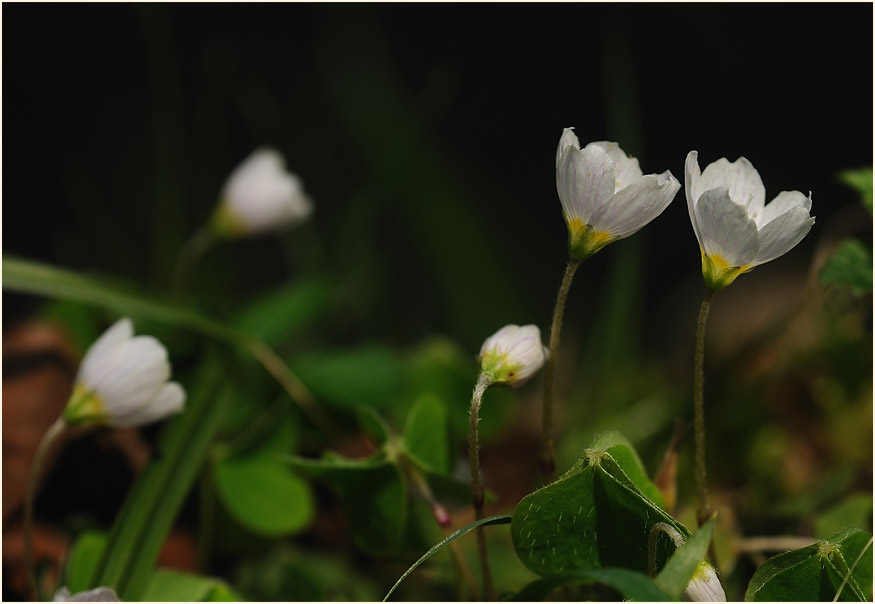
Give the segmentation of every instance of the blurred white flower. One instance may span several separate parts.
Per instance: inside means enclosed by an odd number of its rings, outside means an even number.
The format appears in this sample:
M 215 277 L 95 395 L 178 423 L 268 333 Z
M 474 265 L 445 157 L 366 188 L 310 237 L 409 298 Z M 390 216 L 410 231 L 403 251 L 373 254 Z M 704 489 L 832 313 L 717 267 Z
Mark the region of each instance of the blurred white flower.
M 564 128 L 556 154 L 556 180 L 558 193 L 569 232 L 569 253 L 573 258 L 584 260 L 609 243 L 632 235 L 662 213 L 678 192 L 680 185 L 668 170 L 660 174 L 643 175 L 637 159 L 628 157 L 616 143 L 603 141 L 590 143 L 582 150 L 572 128 Z
M 85 591 L 72 595 L 69 589 L 65 586 L 58 589 L 53 598 L 54 602 L 118 602 L 120 601 L 115 591 L 107 587 L 100 587 L 90 590 Z
M 534 325 L 519 326 L 515 325 L 507 325 L 491 336 L 482 345 L 479 357 L 481 374 L 489 378 L 490 383 L 504 383 L 515 387 L 522 384 L 541 368 L 546 359 L 547 351 L 542 343 L 539 328 Z
M 155 338 L 148 336 L 134 336 L 131 319 L 123 318 L 106 331 L 87 351 L 79 368 L 73 393 L 64 412 L 64 419 L 68 425 L 100 424 L 118 427 L 144 425 L 183 410 L 185 393 L 178 383 L 167 381 L 171 374 L 165 347 Z
M 305 220 L 312 212 L 312 202 L 303 189 L 303 184 L 295 174 L 285 171 L 283 155 L 274 150 L 260 147 L 231 173 L 223 188 L 220 204 L 213 218 L 212 228 L 219 236 L 230 237 L 247 236 L 281 228 Z
M 706 285 L 710 290 L 717 291 L 732 283 L 737 276 L 786 253 L 800 242 L 811 229 L 815 221 L 809 214 L 813 200 L 799 191 L 782 191 L 769 203 L 765 205 L 765 188 L 757 171 L 744 156 L 732 163 L 723 157 L 700 171 L 697 151 L 691 151 L 685 160 L 685 190 L 690 218 L 702 253 L 702 270 Z
M 708 563 L 704 561 L 700 563 L 685 590 L 683 596 L 684 601 L 699 602 L 726 602 L 726 598 L 725 593 L 714 568 Z

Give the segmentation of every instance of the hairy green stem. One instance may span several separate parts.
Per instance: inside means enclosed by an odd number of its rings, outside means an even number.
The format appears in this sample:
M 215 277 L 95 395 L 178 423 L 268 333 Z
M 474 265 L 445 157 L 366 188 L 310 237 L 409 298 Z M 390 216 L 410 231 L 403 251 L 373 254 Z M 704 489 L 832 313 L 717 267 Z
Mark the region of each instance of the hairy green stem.
M 485 516 L 485 492 L 480 480 L 479 449 L 479 410 L 482 402 L 482 398 L 491 381 L 489 377 L 481 373 L 474 388 L 469 415 L 469 462 L 471 474 L 472 494 L 472 501 L 475 512 L 475 520 L 482 520 Z M 476 532 L 485 594 L 487 600 L 495 601 L 495 594 L 489 564 L 487 546 L 483 527 L 478 527 Z
M 48 429 L 42 438 L 36 451 L 29 476 L 25 494 L 23 530 L 25 550 L 24 554 L 25 570 L 29 589 L 34 599 L 39 599 L 39 595 L 35 571 L 33 551 L 33 510 L 37 486 L 39 482 L 40 471 L 46 454 L 52 445 L 63 432 L 66 426 L 63 416 L 57 419 Z
M 663 532 L 672 539 L 676 549 L 683 545 L 684 540 L 680 533 L 675 528 L 665 522 L 660 522 L 653 525 L 650 532 L 648 540 L 648 575 L 654 578 L 657 574 L 656 547 L 658 536 Z
M 699 313 L 697 327 L 694 369 L 694 399 L 695 459 L 695 473 L 698 498 L 698 505 L 697 518 L 699 526 L 703 525 L 712 515 L 706 484 L 705 435 L 704 404 L 704 352 L 705 328 L 712 298 L 714 291 L 707 288 Z
M 555 461 L 553 427 L 553 405 L 555 389 L 555 378 L 558 361 L 561 330 L 565 305 L 574 275 L 581 261 L 571 257 L 568 262 L 558 293 L 552 320 L 548 354 L 545 366 L 544 388 L 542 403 L 542 449 L 539 461 L 540 468 L 546 483 L 552 478 L 555 472 Z

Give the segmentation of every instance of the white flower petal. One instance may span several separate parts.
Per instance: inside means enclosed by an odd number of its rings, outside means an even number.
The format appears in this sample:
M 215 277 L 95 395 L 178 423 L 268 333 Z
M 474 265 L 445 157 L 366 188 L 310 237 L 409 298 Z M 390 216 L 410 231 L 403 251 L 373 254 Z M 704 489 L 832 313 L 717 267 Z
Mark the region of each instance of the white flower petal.
M 726 158 L 722 158 L 710 164 L 702 173 L 698 185 L 700 189 L 696 198 L 708 190 L 724 186 L 729 186 L 729 194 L 732 200 L 746 208 L 749 214 L 754 218 L 762 209 L 765 202 L 765 188 L 757 171 L 746 158 L 741 157 L 734 162 L 729 162 Z
M 615 192 L 623 189 L 642 177 L 643 173 L 639 165 L 637 158 L 631 158 L 622 150 L 616 142 L 603 141 L 589 143 L 587 147 L 594 145 L 600 147 L 606 151 L 610 157 L 614 166 L 615 180 Z
M 111 416 L 112 424 L 119 427 L 138 426 L 154 422 L 182 410 L 186 396 L 183 388 L 177 382 L 168 382 L 162 386 L 155 396 L 139 407 L 128 411 Z
M 701 247 L 702 238 L 696 216 L 695 207 L 697 201 L 702 192 L 700 185 L 701 173 L 697 160 L 698 152 L 694 150 L 689 152 L 685 162 L 685 183 L 684 187 L 690 219 L 695 233 Z
M 563 151 L 557 170 L 557 188 L 566 221 L 578 220 L 586 224 L 592 214 L 613 196 L 615 182 L 614 169 L 609 154 L 597 146 L 589 146 L 583 151 L 570 146 Z
M 659 175 L 652 174 L 639 178 L 628 186 L 615 193 L 609 204 L 603 205 L 590 219 L 590 223 L 596 231 L 609 233 L 617 239 L 630 236 L 645 226 L 664 211 L 677 194 L 681 184 L 667 171 Z
M 809 216 L 808 210 L 803 206 L 796 206 L 781 214 L 762 227 L 759 234 L 760 249 L 752 265 L 759 265 L 770 261 L 786 253 L 798 244 L 807 235 L 816 220 Z
M 812 202 L 811 198 L 798 191 L 781 191 L 772 201 L 768 203 L 756 217 L 758 226 L 760 229 L 780 215 L 796 207 L 802 207 L 806 212 L 810 211 Z
M 562 153 L 569 146 L 580 149 L 580 145 L 578 139 L 573 130 L 573 127 L 565 127 L 561 136 L 556 155 L 556 166 L 558 168 Z
M 683 598 L 686 601 L 697 602 L 726 602 L 726 595 L 714 568 L 708 563 L 703 561 L 699 565 L 684 591 Z
M 122 317 L 98 338 L 86 352 L 81 363 L 77 376 L 77 381 L 81 380 L 86 373 L 92 373 L 97 368 L 113 358 L 113 351 L 122 344 L 133 336 L 133 327 L 131 319 Z
M 129 409 L 138 407 L 153 397 L 160 387 L 170 377 L 170 367 L 168 362 L 166 349 L 155 338 L 148 336 L 138 336 L 125 343 L 117 349 L 118 360 L 106 374 L 98 374 L 95 382 L 85 381 L 89 388 L 96 391 L 106 407 L 109 414 L 122 413 Z
M 700 230 L 700 245 L 708 256 L 718 255 L 731 267 L 740 267 L 750 264 L 757 255 L 759 247 L 756 224 L 748 215 L 745 208 L 732 200 L 727 185 L 722 187 L 705 191 L 698 200 L 694 209 Z

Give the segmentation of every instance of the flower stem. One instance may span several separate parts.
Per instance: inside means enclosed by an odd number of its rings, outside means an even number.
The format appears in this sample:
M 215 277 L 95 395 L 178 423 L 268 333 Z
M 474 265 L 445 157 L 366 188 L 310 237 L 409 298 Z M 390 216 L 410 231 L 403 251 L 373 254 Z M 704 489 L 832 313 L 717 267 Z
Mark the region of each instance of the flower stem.
M 546 360 L 542 409 L 542 450 L 539 462 L 541 471 L 545 478 L 545 482 L 549 481 L 555 473 L 555 461 L 553 431 L 553 405 L 555 386 L 555 378 L 558 362 L 560 338 L 565 305 L 569 290 L 575 273 L 581 261 L 571 257 L 567 264 L 557 297 L 552 320 L 548 355 Z
M 711 301 L 714 291 L 707 288 L 699 313 L 697 327 L 694 369 L 694 399 L 695 459 L 695 474 L 699 502 L 697 516 L 700 527 L 711 517 L 711 510 L 706 483 L 705 437 L 704 402 L 703 392 L 704 376 L 704 351 L 705 329 Z
M 26 489 L 24 505 L 24 518 L 23 527 L 25 551 L 24 553 L 25 569 L 29 589 L 36 600 L 39 596 L 34 564 L 33 549 L 33 511 L 37 485 L 39 481 L 40 471 L 46 454 L 52 445 L 67 427 L 62 415 L 48 429 L 42 438 L 37 448 L 31 468 Z
M 181 294 L 185 292 L 189 284 L 195 266 L 202 255 L 215 242 L 215 236 L 213 230 L 207 227 L 203 227 L 193 233 L 184 246 L 177 261 L 174 283 L 174 290 L 177 294 Z
M 663 522 L 658 522 L 651 529 L 648 540 L 648 568 L 647 572 L 649 576 L 654 577 L 657 575 L 656 557 L 656 550 L 657 540 L 660 534 L 664 533 L 670 537 L 674 544 L 676 549 L 683 545 L 684 539 L 675 528 L 668 524 Z
M 485 493 L 480 481 L 479 450 L 479 434 L 478 430 L 479 418 L 479 409 L 481 405 L 483 395 L 491 382 L 489 377 L 481 373 L 474 388 L 469 415 L 469 462 L 471 474 L 472 490 L 472 501 L 475 512 L 475 520 L 485 519 Z M 495 601 L 495 594 L 489 564 L 487 548 L 483 527 L 477 527 L 477 533 L 478 547 L 485 594 L 488 601 Z

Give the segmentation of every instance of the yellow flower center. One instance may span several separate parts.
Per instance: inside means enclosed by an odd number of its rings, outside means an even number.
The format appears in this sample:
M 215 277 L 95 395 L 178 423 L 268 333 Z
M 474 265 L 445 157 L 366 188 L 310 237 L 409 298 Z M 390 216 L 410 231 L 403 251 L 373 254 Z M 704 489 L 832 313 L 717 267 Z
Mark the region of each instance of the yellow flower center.
M 234 214 L 230 208 L 230 204 L 226 201 L 222 200 L 212 217 L 212 221 L 211 225 L 212 229 L 218 236 L 230 238 L 241 236 L 249 232 L 249 228 L 238 216 Z
M 72 426 L 77 426 L 87 424 L 103 424 L 108 423 L 109 418 L 105 411 L 105 407 L 100 397 L 93 391 L 88 390 L 82 382 L 77 383 L 64 411 L 64 416 L 66 423 Z
M 702 255 L 702 271 L 706 287 L 713 291 L 718 291 L 724 288 L 730 284 L 741 274 L 751 271 L 754 268 L 747 265 L 731 267 L 726 260 L 719 255 L 715 254 L 708 255 L 702 250 L 700 250 Z
M 616 239 L 611 233 L 604 231 L 596 231 L 591 225 L 583 223 L 580 219 L 574 218 L 567 222 L 569 234 L 569 254 L 574 258 L 578 260 L 585 260 Z

